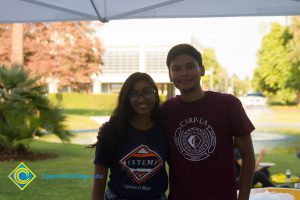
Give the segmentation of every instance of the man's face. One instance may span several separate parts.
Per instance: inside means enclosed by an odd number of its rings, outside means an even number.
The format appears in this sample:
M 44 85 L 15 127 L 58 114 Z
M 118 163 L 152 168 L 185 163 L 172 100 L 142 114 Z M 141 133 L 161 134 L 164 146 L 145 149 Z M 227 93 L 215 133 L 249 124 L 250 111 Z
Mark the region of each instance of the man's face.
M 171 82 L 173 82 L 176 88 L 180 90 L 181 93 L 188 93 L 197 90 L 201 88 L 200 83 L 201 76 L 205 75 L 204 74 L 204 68 L 203 66 L 199 66 L 198 62 L 191 56 L 187 54 L 183 54 L 176 57 L 172 60 L 170 64 L 169 75 Z

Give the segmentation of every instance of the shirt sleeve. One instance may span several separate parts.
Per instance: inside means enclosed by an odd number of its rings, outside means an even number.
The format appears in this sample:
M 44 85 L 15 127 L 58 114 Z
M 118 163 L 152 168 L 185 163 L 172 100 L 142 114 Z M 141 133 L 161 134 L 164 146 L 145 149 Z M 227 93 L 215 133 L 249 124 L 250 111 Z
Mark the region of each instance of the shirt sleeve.
M 241 137 L 250 134 L 255 128 L 254 126 L 248 117 L 239 99 L 232 95 L 230 95 L 229 102 L 229 121 L 230 131 L 232 135 L 236 137 Z
M 112 129 L 110 125 L 109 124 L 105 124 L 100 133 L 100 136 L 98 144 L 96 145 L 96 149 L 94 163 L 96 165 L 102 165 L 109 168 L 111 165 L 111 163 L 108 158 L 108 143 L 109 137 L 112 133 Z

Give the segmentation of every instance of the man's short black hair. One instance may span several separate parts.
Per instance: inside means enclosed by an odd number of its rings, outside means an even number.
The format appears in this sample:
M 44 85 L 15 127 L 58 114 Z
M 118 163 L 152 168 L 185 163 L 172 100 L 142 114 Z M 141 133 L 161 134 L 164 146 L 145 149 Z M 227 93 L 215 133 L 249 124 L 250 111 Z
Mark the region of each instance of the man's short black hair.
M 170 69 L 170 64 L 172 60 L 178 56 L 185 54 L 187 54 L 191 56 L 198 62 L 199 66 L 202 66 L 202 60 L 201 53 L 194 47 L 188 44 L 180 44 L 176 45 L 170 49 L 168 55 L 167 54 L 167 59 L 166 63 L 169 69 Z

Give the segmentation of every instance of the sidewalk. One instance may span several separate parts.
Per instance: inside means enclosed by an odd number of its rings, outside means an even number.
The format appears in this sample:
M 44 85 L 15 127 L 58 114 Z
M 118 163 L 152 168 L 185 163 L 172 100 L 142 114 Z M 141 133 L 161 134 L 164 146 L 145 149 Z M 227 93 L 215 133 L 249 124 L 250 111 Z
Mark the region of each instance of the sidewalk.
M 89 118 L 99 123 L 100 124 L 102 124 L 108 121 L 109 121 L 110 116 L 92 116 Z
M 95 143 L 97 140 L 97 129 L 91 129 L 87 130 L 72 130 L 71 133 L 75 133 L 73 137 L 70 138 L 70 143 L 73 144 L 89 145 Z M 108 121 L 110 117 L 111 116 L 92 116 L 89 118 L 95 121 L 100 125 Z M 57 137 L 53 135 L 49 136 L 47 136 L 40 138 L 39 139 L 39 140 L 56 143 L 62 143 L 60 139 Z

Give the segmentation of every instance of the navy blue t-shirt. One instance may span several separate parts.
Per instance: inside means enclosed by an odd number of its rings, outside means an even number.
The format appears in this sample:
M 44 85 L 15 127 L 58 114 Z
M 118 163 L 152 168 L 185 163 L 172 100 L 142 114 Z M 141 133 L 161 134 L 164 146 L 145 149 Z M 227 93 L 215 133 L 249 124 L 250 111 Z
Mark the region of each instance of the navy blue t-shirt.
M 168 184 L 168 180 L 165 166 L 165 162 L 167 158 L 167 143 L 162 128 L 157 122 L 153 127 L 145 131 L 138 130 L 131 126 L 128 129 L 126 141 L 122 142 L 122 146 L 118 150 L 112 162 L 110 162 L 104 152 L 103 145 L 107 140 L 107 136 L 113 131 L 109 124 L 102 129 L 100 142 L 96 148 L 96 156 L 93 164 L 109 167 L 111 173 L 108 185 L 111 190 L 116 193 L 119 198 L 123 198 L 135 200 L 148 200 L 158 197 L 166 191 Z

